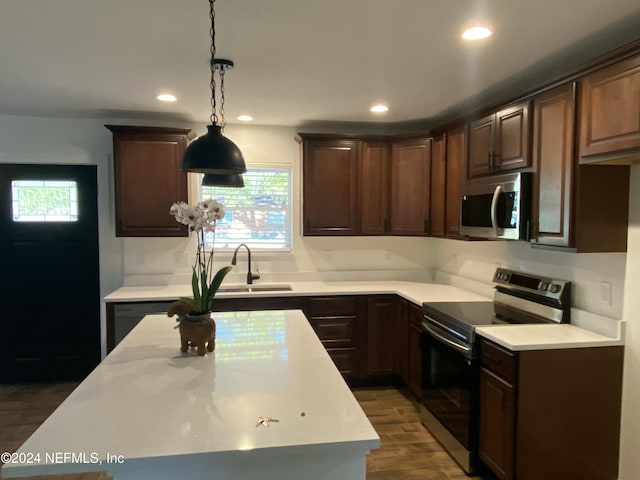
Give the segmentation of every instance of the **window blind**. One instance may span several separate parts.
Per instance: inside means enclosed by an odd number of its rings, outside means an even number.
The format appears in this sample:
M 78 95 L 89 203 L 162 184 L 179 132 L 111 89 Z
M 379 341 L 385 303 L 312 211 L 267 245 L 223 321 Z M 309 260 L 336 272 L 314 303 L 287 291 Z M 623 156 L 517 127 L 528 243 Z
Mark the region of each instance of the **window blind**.
M 222 203 L 225 210 L 225 217 L 217 224 L 215 236 L 215 248 L 234 248 L 244 242 L 252 249 L 290 250 L 292 233 L 291 190 L 291 168 L 249 168 L 243 176 L 245 188 L 236 188 L 201 186 L 200 195 L 201 200 L 213 198 Z M 213 245 L 213 233 L 206 239 L 208 247 Z

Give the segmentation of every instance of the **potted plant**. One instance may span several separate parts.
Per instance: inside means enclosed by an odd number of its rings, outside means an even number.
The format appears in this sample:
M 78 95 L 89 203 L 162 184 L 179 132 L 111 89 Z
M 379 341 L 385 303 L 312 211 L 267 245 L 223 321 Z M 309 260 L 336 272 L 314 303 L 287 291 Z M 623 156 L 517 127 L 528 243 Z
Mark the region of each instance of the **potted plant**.
M 168 312 L 168 316 L 177 315 L 178 325 L 181 337 L 181 351 L 185 352 L 191 347 L 196 347 L 199 355 L 205 355 L 205 348 L 211 353 L 215 348 L 215 321 L 211 316 L 214 297 L 225 277 L 233 267 L 226 266 L 213 273 L 213 245 L 208 252 L 205 243 L 206 234 L 211 232 L 215 236 L 216 222 L 224 217 L 224 206 L 212 198 L 200 202 L 193 207 L 183 202 L 175 203 L 171 206 L 170 213 L 175 216 L 177 221 L 188 226 L 190 232 L 194 232 L 197 237 L 197 252 L 191 282 L 193 297 L 182 297 L 172 304 Z

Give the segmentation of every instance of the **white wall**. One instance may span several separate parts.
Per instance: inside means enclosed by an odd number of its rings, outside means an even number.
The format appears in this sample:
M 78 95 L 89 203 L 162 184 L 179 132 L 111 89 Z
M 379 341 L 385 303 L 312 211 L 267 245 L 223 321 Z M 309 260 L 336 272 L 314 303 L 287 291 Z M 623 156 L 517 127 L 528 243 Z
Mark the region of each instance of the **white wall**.
M 620 480 L 634 480 L 640 478 L 640 458 L 638 447 L 640 443 L 640 165 L 631 168 L 631 187 L 627 264 L 626 271 L 624 309 L 624 318 L 627 324 L 623 389 L 621 431 Z
M 486 283 L 491 283 L 492 276 L 498 266 L 539 274 L 572 282 L 572 302 L 574 307 L 616 319 L 622 318 L 622 304 L 624 295 L 626 254 L 618 253 L 582 254 L 536 249 L 521 241 L 475 241 L 469 242 L 431 239 L 429 246 L 434 259 L 433 268 L 456 275 Z M 601 297 L 601 282 L 611 285 L 611 302 Z

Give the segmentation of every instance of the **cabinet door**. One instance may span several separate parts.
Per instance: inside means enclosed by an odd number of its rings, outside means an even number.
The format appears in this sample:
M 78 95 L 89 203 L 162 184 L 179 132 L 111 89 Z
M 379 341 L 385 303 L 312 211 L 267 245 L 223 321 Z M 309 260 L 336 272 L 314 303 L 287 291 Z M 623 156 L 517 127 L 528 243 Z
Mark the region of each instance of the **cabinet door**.
M 113 133 L 115 193 L 116 211 L 116 237 L 187 237 L 188 233 L 186 226 L 178 223 L 168 212 L 173 202 L 188 201 L 186 172 L 180 171 L 182 158 L 191 134 L 191 130 L 163 128 L 106 125 Z
M 443 134 L 434 138 L 432 142 L 431 158 L 430 219 L 430 234 L 434 236 L 445 236 L 445 196 L 446 186 L 445 182 L 446 174 L 446 136 Z
M 496 133 L 493 152 L 493 160 L 491 163 L 492 171 L 504 171 L 527 167 L 531 165 L 530 142 L 529 103 L 525 102 L 502 110 L 496 113 Z
M 580 123 L 581 127 L 580 144 L 580 157 L 599 156 L 607 156 L 624 155 L 624 150 L 640 149 L 640 57 L 635 57 L 597 71 L 585 77 L 581 82 L 581 100 Z
M 461 193 L 462 185 L 466 177 L 467 153 L 467 126 L 464 126 L 447 133 L 446 144 L 446 229 L 445 234 L 449 237 L 455 237 L 459 236 L 460 222 L 460 211 Z
M 421 139 L 421 140 L 396 143 L 392 145 L 391 188 L 391 233 L 397 235 L 426 235 L 429 230 L 429 197 L 430 175 L 430 139 Z
M 472 178 L 484 175 L 490 172 L 493 159 L 493 142 L 495 126 L 495 115 L 492 114 L 472 122 L 471 122 L 469 132 L 468 178 Z
M 419 398 L 421 396 L 422 384 L 422 340 L 423 330 L 421 324 L 423 316 L 422 309 L 415 305 L 410 303 L 408 308 L 409 318 L 408 345 L 408 386 L 410 391 Z
M 358 185 L 357 181 L 358 161 L 358 142 L 350 140 L 329 140 L 325 141 L 308 141 L 304 143 L 303 164 L 303 235 L 355 235 L 359 232 L 358 219 Z
M 550 91 L 534 99 L 533 165 L 534 169 L 532 208 L 532 243 L 567 247 L 572 246 L 572 187 L 574 180 L 574 135 L 575 113 L 575 84 L 567 84 Z
M 367 371 L 369 376 L 377 376 L 392 375 L 395 370 L 394 342 L 395 332 L 394 328 L 396 311 L 396 303 L 395 296 L 373 296 L 368 299 L 367 323 L 368 327 L 367 354 Z
M 381 142 L 367 142 L 362 144 L 360 163 L 360 233 L 370 235 L 383 235 L 389 231 L 389 148 L 387 143 Z
M 366 307 L 360 298 L 351 296 L 328 296 L 324 297 L 305 297 L 301 302 L 304 313 L 308 320 L 342 375 L 347 379 L 358 378 L 364 371 L 362 366 L 364 346 L 362 338 L 366 330 L 366 325 L 361 325 L 366 312 L 362 307 Z
M 483 367 L 480 374 L 480 402 L 479 455 L 483 462 L 502 480 L 511 480 L 513 476 L 514 457 L 515 399 L 515 388 Z
M 408 330 L 409 326 L 408 311 L 408 301 L 402 298 L 398 298 L 396 306 L 395 345 L 395 370 L 406 385 L 408 382 Z

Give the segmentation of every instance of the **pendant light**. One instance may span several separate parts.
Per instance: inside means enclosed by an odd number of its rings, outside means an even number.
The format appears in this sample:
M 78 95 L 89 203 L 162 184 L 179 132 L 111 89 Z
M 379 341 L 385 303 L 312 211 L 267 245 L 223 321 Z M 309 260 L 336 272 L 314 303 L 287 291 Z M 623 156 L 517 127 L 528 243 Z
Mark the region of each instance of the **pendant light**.
M 232 187 L 239 188 L 244 187 L 244 182 L 242 174 L 205 174 L 201 182 L 202 186 L 209 186 Z
M 238 175 L 247 171 L 242 153 L 236 144 L 223 135 L 223 130 L 225 125 L 224 114 L 224 80 L 225 72 L 233 67 L 234 63 L 230 60 L 215 58 L 216 49 L 215 42 L 215 13 L 214 6 L 215 0 L 209 0 L 211 26 L 210 30 L 211 38 L 211 60 L 210 65 L 211 75 L 210 79 L 212 112 L 210 118 L 211 124 L 207 126 L 207 133 L 193 141 L 187 148 L 183 157 L 181 169 L 185 171 L 219 175 Z M 218 120 L 216 100 L 216 72 L 220 78 L 220 108 L 221 122 L 218 126 Z M 214 177 L 209 180 L 214 181 Z

